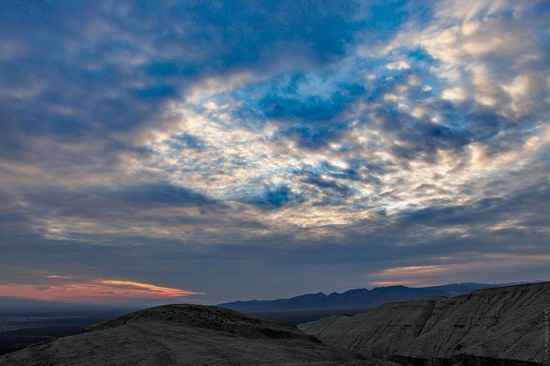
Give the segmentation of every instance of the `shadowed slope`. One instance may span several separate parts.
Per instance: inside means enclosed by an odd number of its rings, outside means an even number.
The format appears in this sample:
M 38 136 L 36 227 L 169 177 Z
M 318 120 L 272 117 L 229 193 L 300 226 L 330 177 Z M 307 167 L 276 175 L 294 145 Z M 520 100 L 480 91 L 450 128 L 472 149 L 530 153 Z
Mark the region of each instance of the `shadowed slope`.
M 300 325 L 299 328 L 309 334 L 316 336 L 327 344 L 342 346 L 348 349 L 405 364 L 413 362 L 420 365 L 461 364 L 526 365 L 531 363 L 541 364 L 543 360 L 545 327 L 544 322 L 544 314 L 550 303 L 550 282 L 480 290 L 464 295 L 448 298 L 430 298 L 405 302 L 389 303 L 368 312 L 354 316 L 335 316 Z

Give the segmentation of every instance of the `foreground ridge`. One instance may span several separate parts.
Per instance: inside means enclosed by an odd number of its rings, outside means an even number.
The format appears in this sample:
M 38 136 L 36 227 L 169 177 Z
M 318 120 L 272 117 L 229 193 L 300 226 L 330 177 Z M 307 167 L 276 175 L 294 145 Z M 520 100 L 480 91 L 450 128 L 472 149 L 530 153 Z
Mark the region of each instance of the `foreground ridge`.
M 352 316 L 334 316 L 303 324 L 298 327 L 308 334 L 314 335 L 327 344 L 336 345 L 365 354 L 407 365 L 542 365 L 545 349 L 544 338 L 547 331 L 545 327 L 544 314 L 550 310 L 550 282 L 538 283 L 480 290 L 464 295 L 448 298 L 435 297 L 403 302 L 388 303 L 368 312 Z
M 0 357 L 0 364 L 5 365 L 184 365 L 250 365 L 273 364 L 342 365 L 382 365 L 387 364 L 370 357 L 357 355 L 353 352 L 339 347 L 327 346 L 313 336 L 304 333 L 294 327 L 259 318 L 252 317 L 230 310 L 207 306 L 191 305 L 167 305 L 147 309 L 122 316 L 85 329 L 84 333 L 39 344 Z

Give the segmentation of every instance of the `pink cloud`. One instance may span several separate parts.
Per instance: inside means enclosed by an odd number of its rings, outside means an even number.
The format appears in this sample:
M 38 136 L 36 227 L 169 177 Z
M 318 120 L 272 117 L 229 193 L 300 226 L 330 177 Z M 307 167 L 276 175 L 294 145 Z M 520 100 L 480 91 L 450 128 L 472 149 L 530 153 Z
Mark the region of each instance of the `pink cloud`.
M 163 299 L 176 298 L 194 295 L 200 295 L 205 293 L 185 290 L 176 288 L 166 287 L 132 281 L 105 279 L 97 279 L 88 281 L 47 285 L 49 286 L 30 284 L 0 284 L 0 296 L 19 297 L 50 301 L 89 302 L 106 303 L 126 299 Z M 60 276 L 48 277 L 47 278 L 59 279 L 64 277 Z
M 500 270 L 507 271 L 520 270 L 527 267 L 536 268 L 541 268 L 546 266 L 550 260 L 550 256 L 546 255 L 539 255 L 487 253 L 481 254 L 470 253 L 465 259 L 466 261 L 459 263 L 451 263 L 394 267 L 383 270 L 371 276 L 370 284 L 374 286 L 409 285 L 410 286 L 425 286 L 456 282 L 474 281 L 480 278 L 487 278 L 487 274 Z

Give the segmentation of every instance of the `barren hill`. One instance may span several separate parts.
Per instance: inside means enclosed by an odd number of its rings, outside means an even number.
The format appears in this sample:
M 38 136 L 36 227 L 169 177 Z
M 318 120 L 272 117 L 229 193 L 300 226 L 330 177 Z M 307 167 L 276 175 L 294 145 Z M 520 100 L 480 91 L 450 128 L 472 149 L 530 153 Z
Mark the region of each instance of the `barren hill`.
M 431 365 L 540 365 L 543 361 L 545 350 L 544 338 L 548 331 L 544 316 L 550 317 L 550 282 L 478 290 L 469 294 L 448 298 L 428 298 L 412 301 L 389 303 L 368 312 L 353 316 L 335 316 L 300 325 L 300 329 L 309 334 L 314 335 L 327 344 L 342 346 L 350 350 L 403 364 Z
M 367 356 L 359 356 L 352 352 L 341 348 L 324 345 L 316 338 L 301 332 L 297 328 L 258 318 L 251 317 L 234 311 L 214 307 L 191 305 L 168 305 L 148 309 L 123 316 L 92 327 L 82 334 L 61 338 L 54 341 L 31 346 L 19 351 L 0 357 L 0 365 L 256 365 L 271 364 L 282 365 L 286 364 L 325 365 L 380 365 L 385 364 Z

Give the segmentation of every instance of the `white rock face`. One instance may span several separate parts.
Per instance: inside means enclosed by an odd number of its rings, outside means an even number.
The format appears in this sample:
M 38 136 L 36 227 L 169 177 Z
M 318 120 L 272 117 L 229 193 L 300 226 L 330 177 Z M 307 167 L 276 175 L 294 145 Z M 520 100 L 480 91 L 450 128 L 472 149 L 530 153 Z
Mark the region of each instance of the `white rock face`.
M 0 365 L 183 365 L 262 365 L 266 364 L 283 365 L 382 365 L 387 364 L 370 357 L 361 356 L 342 348 L 324 345 L 314 337 L 303 333 L 296 328 L 263 319 L 251 317 L 234 311 L 214 307 L 191 305 L 167 305 L 132 313 L 100 324 L 89 329 L 83 334 L 61 338 L 54 341 L 31 346 L 19 351 L 0 357 Z
M 430 298 L 412 301 L 389 303 L 368 312 L 354 316 L 335 316 L 300 325 L 300 329 L 307 333 L 315 336 L 325 343 L 344 347 L 350 350 L 403 364 L 436 365 L 517 365 L 542 364 L 545 350 L 544 340 L 546 331 L 544 319 L 546 310 L 550 314 L 550 282 L 539 283 L 480 290 L 464 295 L 448 298 Z

